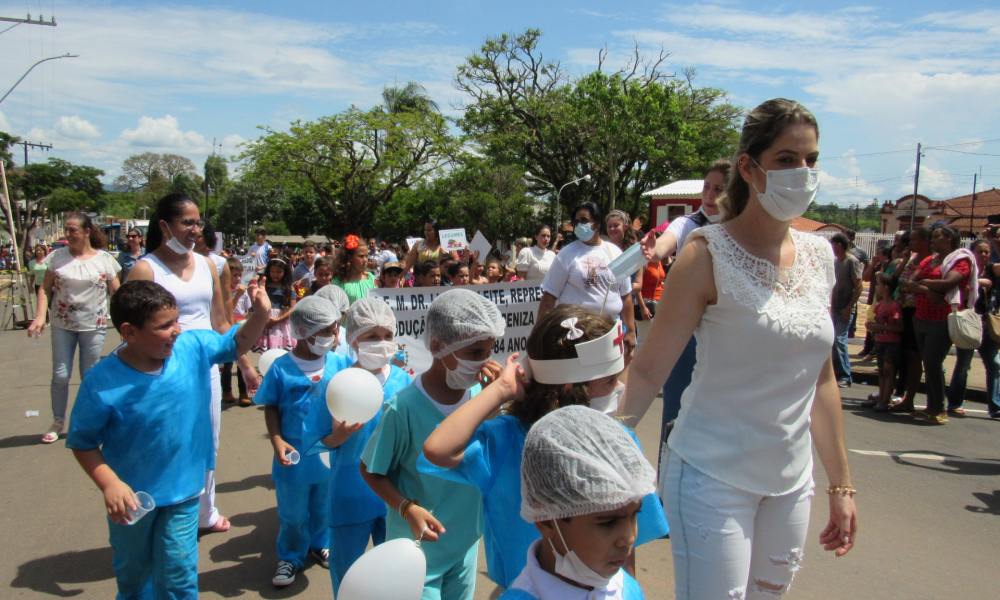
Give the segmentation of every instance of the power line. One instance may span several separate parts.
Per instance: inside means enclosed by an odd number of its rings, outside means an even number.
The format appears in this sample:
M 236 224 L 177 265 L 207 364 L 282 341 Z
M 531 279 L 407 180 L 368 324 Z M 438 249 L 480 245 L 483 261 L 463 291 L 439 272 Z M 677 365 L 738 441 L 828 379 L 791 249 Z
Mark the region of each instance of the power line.
M 989 156 L 996 157 L 1000 157 L 1000 154 L 994 154 L 973 152 L 963 151 L 951 149 L 939 148 L 927 148 L 930 150 L 938 150 L 948 152 L 959 153 L 969 155 Z

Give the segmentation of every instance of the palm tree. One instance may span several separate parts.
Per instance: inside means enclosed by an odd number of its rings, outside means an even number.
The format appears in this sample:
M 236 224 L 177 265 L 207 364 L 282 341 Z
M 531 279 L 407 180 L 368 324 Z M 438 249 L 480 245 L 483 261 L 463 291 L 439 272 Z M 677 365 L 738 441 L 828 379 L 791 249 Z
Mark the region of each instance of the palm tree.
M 428 111 L 439 111 L 439 105 L 428 95 L 425 87 L 412 81 L 402 86 L 385 86 L 382 93 L 385 108 L 390 113 L 399 113 L 405 110 Z

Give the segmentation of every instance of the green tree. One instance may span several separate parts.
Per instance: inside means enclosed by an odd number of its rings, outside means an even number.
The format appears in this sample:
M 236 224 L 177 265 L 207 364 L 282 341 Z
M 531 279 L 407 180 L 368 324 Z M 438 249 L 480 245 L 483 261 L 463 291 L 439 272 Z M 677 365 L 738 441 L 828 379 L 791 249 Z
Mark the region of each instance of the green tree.
M 501 164 L 516 165 L 528 173 L 532 193 L 542 197 L 589 173 L 591 180 L 567 187 L 558 198 L 568 208 L 583 200 L 593 200 L 602 205 L 646 210 L 640 194 L 670 180 L 701 175 L 716 158 L 730 154 L 736 137 L 735 122 L 742 110 L 729 104 L 723 91 L 692 86 L 693 70 L 686 82 L 679 82 L 660 71 L 665 53 L 654 59 L 643 56 L 638 47 L 626 68 L 610 74 L 602 70 L 606 53 L 599 54 L 597 70 L 575 80 L 556 62 L 546 60 L 538 47 L 540 32 L 531 28 L 521 35 L 490 38 L 458 68 L 455 85 L 469 96 L 460 125 L 485 154 Z
M 173 178 L 170 191 L 174 193 L 180 193 L 185 195 L 193 200 L 197 203 L 202 194 L 202 190 L 204 185 L 204 181 L 198 173 L 192 174 L 185 172 L 180 172 Z
M 402 86 L 384 86 L 382 94 L 385 109 L 391 113 L 398 113 L 408 110 L 428 112 L 439 112 L 439 105 L 427 93 L 425 87 L 412 81 Z
M 307 184 L 322 202 L 328 215 L 322 232 L 330 237 L 365 231 L 371 224 L 379 207 L 391 201 L 395 192 L 433 175 L 457 153 L 460 143 L 449 134 L 447 121 L 435 112 L 410 111 L 388 113 L 379 108 L 367 111 L 353 107 L 339 114 L 304 123 L 295 121 L 286 133 L 263 127 L 266 134 L 250 144 L 237 159 L 246 161 L 246 176 L 260 181 L 281 182 L 284 186 Z
M 121 169 L 122 174 L 114 180 L 114 185 L 121 190 L 133 193 L 138 208 L 146 207 L 150 212 L 159 198 L 174 191 L 181 191 L 189 195 L 195 200 L 201 197 L 201 177 L 193 162 L 188 158 L 174 154 L 160 154 L 147 152 L 138 155 L 134 155 L 124 160 Z M 174 181 L 181 176 L 180 184 Z M 198 185 L 191 185 L 189 181 L 194 181 Z
M 211 154 L 206 160 L 204 167 L 205 197 L 205 206 L 203 211 L 206 216 L 211 216 L 211 198 L 220 196 L 225 191 L 224 188 L 228 182 L 228 167 L 225 159 L 216 154 Z
M 279 186 L 267 188 L 260 183 L 252 181 L 238 181 L 229 186 L 211 218 L 216 230 L 227 233 L 245 235 L 248 226 L 252 229 L 254 223 L 263 223 L 281 220 L 281 209 L 286 203 L 285 190 Z

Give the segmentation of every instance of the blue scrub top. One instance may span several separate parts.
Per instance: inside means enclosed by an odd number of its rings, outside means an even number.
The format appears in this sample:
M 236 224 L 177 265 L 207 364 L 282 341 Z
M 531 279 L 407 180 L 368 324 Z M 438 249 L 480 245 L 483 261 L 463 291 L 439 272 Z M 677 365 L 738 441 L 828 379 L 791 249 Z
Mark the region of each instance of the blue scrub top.
M 308 445 L 304 444 L 305 424 L 311 412 L 326 405 L 326 390 L 331 378 L 342 370 L 349 367 L 353 362 L 344 355 L 328 352 L 325 356 L 325 365 L 323 375 L 319 381 L 310 380 L 295 362 L 289 352 L 275 360 L 265 376 L 253 399 L 256 404 L 277 407 L 280 417 L 282 438 L 300 452 L 301 458 L 298 464 L 287 466 L 281 465 L 275 456 L 272 461 L 272 480 L 290 483 L 313 484 L 326 482 L 329 478 L 329 467 L 319 455 L 308 455 Z
M 444 469 L 431 464 L 422 453 L 417 465 L 420 472 L 477 487 L 482 495 L 485 516 L 484 541 L 489 577 L 500 586 L 508 589 L 526 565 L 527 551 L 532 542 L 542 537 L 535 526 L 521 518 L 521 458 L 528 429 L 516 416 L 502 415 L 480 424 L 466 448 L 462 462 L 453 469 Z M 642 507 L 637 516 L 638 533 L 635 545 L 638 546 L 663 537 L 669 530 L 661 503 L 655 493 L 644 497 Z M 639 443 L 634 433 L 623 425 L 638 447 Z
M 369 472 L 388 476 L 402 495 L 418 501 L 422 508 L 432 511 L 447 531 L 435 542 L 421 545 L 428 562 L 428 574 L 439 573 L 463 561 L 482 533 L 482 497 L 476 488 L 418 472 L 417 461 L 422 453 L 422 446 L 432 431 L 444 420 L 444 416 L 415 384 L 411 384 L 385 403 L 381 420 L 363 452 L 362 459 Z M 396 507 L 388 507 L 386 540 L 401 538 L 414 539 L 408 524 L 396 511 Z M 478 384 L 470 391 L 474 397 L 481 389 Z
M 151 495 L 158 507 L 173 505 L 198 495 L 204 488 L 206 471 L 214 468 L 214 446 L 211 420 L 210 365 L 234 361 L 237 357 L 235 335 L 239 327 L 232 327 L 226 334 L 220 335 L 210 330 L 191 330 L 181 333 L 176 339 L 171 356 L 165 359 L 161 373 L 155 376 L 140 372 L 127 365 L 115 354 L 107 356 L 86 373 L 75 401 L 66 442 L 68 448 L 79 450 L 101 449 L 104 459 L 117 476 L 135 491 L 143 491 Z
M 321 406 L 315 406 L 306 420 L 303 442 L 309 454 L 330 452 L 330 527 L 363 523 L 387 515 L 386 504 L 375 494 L 361 476 L 360 465 L 362 452 L 380 422 L 383 409 L 339 447 L 331 449 L 323 444 L 321 440 L 332 433 L 332 417 L 324 401 Z M 402 369 L 393 365 L 383 388 L 384 401 L 390 399 L 412 382 L 410 376 Z

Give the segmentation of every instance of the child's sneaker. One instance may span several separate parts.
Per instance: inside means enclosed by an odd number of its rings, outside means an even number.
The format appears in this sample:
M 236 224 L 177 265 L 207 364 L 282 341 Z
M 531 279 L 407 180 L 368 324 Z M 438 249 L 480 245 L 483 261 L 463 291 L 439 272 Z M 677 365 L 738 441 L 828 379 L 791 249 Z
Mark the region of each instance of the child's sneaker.
M 282 587 L 290 585 L 294 582 L 297 569 L 292 563 L 285 561 L 279 561 L 276 573 L 272 580 L 272 584 L 277 587 Z
M 328 548 L 316 549 L 314 548 L 309 551 L 310 555 L 315 559 L 318 564 L 325 568 L 329 569 L 329 552 Z

